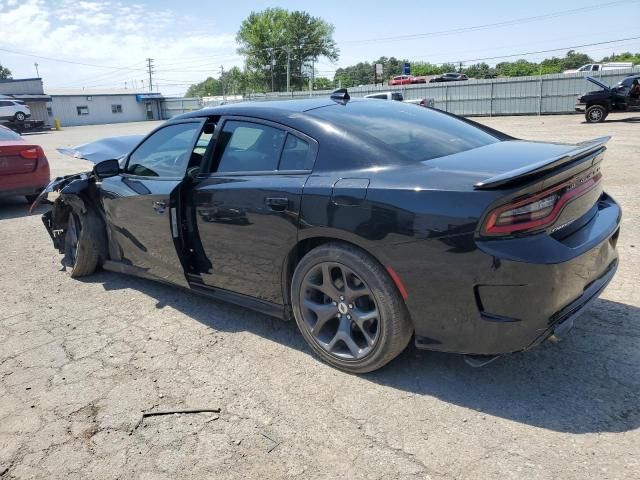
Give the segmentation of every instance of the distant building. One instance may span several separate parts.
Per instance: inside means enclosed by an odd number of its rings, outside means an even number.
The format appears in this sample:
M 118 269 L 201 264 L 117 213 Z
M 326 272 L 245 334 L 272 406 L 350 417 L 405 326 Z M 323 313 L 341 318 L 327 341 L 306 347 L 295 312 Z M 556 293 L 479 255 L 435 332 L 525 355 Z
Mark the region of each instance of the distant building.
M 0 80 L 0 96 L 7 96 L 24 102 L 29 106 L 31 113 L 31 119 L 44 121 L 46 126 L 52 123 L 48 108 L 50 105 L 51 97 L 44 93 L 42 79 L 40 78 L 28 78 L 26 79 L 20 79 Z
M 58 118 L 63 126 L 118 123 L 162 119 L 162 110 L 161 103 L 163 98 L 160 93 L 139 91 L 128 89 L 49 89 L 48 92 L 51 98 L 51 109 L 53 117 Z

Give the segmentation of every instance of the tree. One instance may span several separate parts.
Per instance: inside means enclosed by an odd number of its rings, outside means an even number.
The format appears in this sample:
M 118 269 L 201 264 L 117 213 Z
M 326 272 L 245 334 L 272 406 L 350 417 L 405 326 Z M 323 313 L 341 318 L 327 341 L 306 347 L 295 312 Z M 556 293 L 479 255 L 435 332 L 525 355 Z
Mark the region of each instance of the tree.
M 564 58 L 561 63 L 562 70 L 572 69 L 576 69 L 586 64 L 593 63 L 593 59 L 589 56 L 585 54 L 577 52 L 573 50 L 569 50 Z
M 464 69 L 464 73 L 470 78 L 477 78 L 481 79 L 488 78 L 492 78 L 496 76 L 496 69 L 492 68 L 485 62 L 474 64 L 469 66 Z
M 604 57 L 601 61 L 602 63 L 613 62 L 630 62 L 635 65 L 640 63 L 640 53 L 625 52 L 620 54 L 613 54 L 610 56 Z
M 202 82 L 190 86 L 185 95 L 186 98 L 193 97 L 216 96 L 222 95 L 222 85 L 220 81 L 212 77 L 208 77 L 207 79 Z
M 319 77 L 314 79 L 314 89 L 319 90 L 328 90 L 334 88 L 334 83 L 331 79 L 324 77 Z
M 4 67 L 0 64 L 0 80 L 12 79 L 12 74 L 11 72 L 8 68 Z
M 306 66 L 324 57 L 335 62 L 339 56 L 339 51 L 333 39 L 334 26 L 321 19 L 302 11 L 290 11 L 280 8 L 269 8 L 260 12 L 253 12 L 243 21 L 237 34 L 236 39 L 240 46 L 237 52 L 245 56 L 245 69 L 260 75 L 267 90 L 281 91 L 286 89 L 286 74 L 288 61 L 292 86 L 305 89 L 310 70 Z

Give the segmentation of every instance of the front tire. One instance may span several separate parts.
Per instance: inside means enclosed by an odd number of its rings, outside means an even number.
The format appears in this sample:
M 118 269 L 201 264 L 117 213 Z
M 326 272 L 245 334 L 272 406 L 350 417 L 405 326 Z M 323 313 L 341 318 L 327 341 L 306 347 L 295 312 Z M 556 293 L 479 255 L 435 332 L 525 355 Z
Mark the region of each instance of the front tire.
M 19 122 L 23 122 L 25 120 L 26 116 L 23 112 L 17 112 L 15 115 L 15 120 Z
M 65 255 L 63 261 L 69 272 L 72 278 L 76 278 L 92 274 L 97 268 L 99 264 L 101 256 L 101 240 L 103 234 L 100 221 L 95 214 L 88 212 L 85 214 L 81 214 L 71 211 L 68 218 L 67 228 L 65 232 L 64 247 Z
M 593 105 L 588 107 L 585 113 L 585 118 L 588 123 L 600 123 L 604 121 L 608 114 L 607 110 L 604 106 L 600 105 Z
M 383 267 L 373 258 L 356 247 L 347 244 L 332 242 L 314 249 L 307 253 L 297 266 L 292 279 L 291 294 L 294 317 L 303 336 L 314 352 L 326 362 L 337 368 L 350 373 L 365 373 L 379 369 L 403 351 L 411 338 L 413 327 L 405 304 L 397 288 Z

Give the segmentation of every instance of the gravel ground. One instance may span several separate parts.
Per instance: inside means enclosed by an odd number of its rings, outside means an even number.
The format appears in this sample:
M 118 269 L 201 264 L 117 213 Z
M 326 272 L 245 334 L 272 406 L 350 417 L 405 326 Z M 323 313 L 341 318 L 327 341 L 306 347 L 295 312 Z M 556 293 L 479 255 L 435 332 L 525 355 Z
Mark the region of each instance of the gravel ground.
M 581 116 L 516 117 L 485 118 L 478 120 L 522 138 L 573 142 L 604 135 L 613 135 L 603 170 L 608 190 L 621 203 L 625 213 L 619 244 L 621 262 L 617 276 L 599 300 L 581 317 L 571 335 L 559 345 L 546 344 L 533 351 L 503 358 L 481 369 L 470 369 L 459 356 L 408 350 L 381 371 L 363 376 L 347 375 L 316 361 L 292 324 L 152 282 L 105 272 L 74 281 L 63 270 L 38 216 L 28 216 L 22 199 L 0 200 L 0 244 L 3 248 L 0 288 L 0 478 L 130 479 L 211 478 L 385 478 L 448 479 L 452 478 L 603 479 L 638 478 L 640 470 L 640 264 L 636 250 L 640 227 L 635 213 L 640 207 L 638 160 L 640 156 L 639 121 L 628 115 L 614 115 L 601 125 L 583 125 Z M 88 168 L 85 162 L 62 157 L 53 149 L 114 135 L 148 132 L 156 123 L 75 127 L 28 137 L 44 146 L 55 176 Z M 221 409 L 217 412 L 148 417 L 141 421 L 141 411 L 186 408 Z

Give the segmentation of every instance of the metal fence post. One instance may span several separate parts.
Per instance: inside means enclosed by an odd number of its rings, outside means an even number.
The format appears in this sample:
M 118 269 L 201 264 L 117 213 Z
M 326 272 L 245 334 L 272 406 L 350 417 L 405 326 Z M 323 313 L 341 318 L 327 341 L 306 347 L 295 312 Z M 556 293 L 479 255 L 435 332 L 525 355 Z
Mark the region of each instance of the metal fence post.
M 445 83 L 444 89 L 445 87 L 445 109 L 443 109 L 447 112 L 449 111 L 448 108 L 448 87 Z
M 538 77 L 540 78 L 539 85 L 539 95 L 538 112 L 538 116 L 542 115 L 541 114 L 542 106 L 542 102 L 543 82 L 543 76 L 541 75 Z
M 494 83 L 496 83 L 492 80 L 490 84 L 490 107 L 489 116 L 492 117 L 493 115 L 493 110 L 494 90 Z

